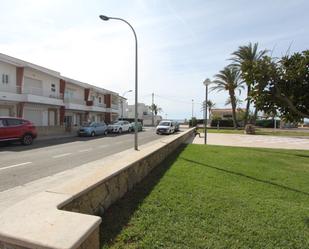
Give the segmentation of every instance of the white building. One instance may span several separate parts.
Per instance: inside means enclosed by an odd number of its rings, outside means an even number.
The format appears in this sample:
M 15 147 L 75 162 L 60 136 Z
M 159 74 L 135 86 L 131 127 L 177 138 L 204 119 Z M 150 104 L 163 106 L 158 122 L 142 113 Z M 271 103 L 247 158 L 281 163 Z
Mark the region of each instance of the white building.
M 66 126 L 79 125 L 84 121 L 92 120 L 95 121 L 105 121 L 109 123 L 117 119 L 119 114 L 119 94 L 114 92 L 85 83 L 61 76 L 60 73 L 37 65 L 5 55 L 0 53 L 0 116 L 12 116 L 21 117 L 31 121 L 37 126 L 57 126 L 66 124 Z
M 143 103 L 138 103 L 138 119 L 139 119 L 143 120 L 143 124 L 147 126 L 148 124 L 148 126 L 152 125 L 152 113 L 147 105 Z M 128 105 L 128 118 L 135 118 L 135 105 Z M 159 115 L 154 115 L 154 125 L 157 125 L 162 119 L 163 118 Z

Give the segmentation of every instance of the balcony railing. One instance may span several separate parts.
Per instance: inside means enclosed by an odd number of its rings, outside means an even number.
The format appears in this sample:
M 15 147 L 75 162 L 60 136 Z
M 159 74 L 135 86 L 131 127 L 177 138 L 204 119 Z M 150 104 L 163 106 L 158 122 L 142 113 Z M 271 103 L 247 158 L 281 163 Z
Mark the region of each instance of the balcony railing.
M 86 104 L 84 100 L 85 99 L 77 98 L 64 97 L 64 102 L 70 104 L 70 103 L 73 104 L 85 105 Z
M 61 99 L 63 95 L 57 92 L 44 93 L 43 90 L 43 88 L 31 87 L 27 86 L 23 86 L 22 89 L 22 93 L 26 94 L 30 94 L 40 96 L 51 98 Z
M 101 107 L 106 108 L 106 104 L 102 103 L 97 102 L 99 101 L 94 101 L 93 105 L 96 106 L 97 106 Z
M 0 86 L 0 92 L 16 93 L 20 93 L 20 86 L 14 86 L 2 84 Z
M 117 104 L 111 104 L 111 108 L 117 110 L 119 109 L 119 105 Z

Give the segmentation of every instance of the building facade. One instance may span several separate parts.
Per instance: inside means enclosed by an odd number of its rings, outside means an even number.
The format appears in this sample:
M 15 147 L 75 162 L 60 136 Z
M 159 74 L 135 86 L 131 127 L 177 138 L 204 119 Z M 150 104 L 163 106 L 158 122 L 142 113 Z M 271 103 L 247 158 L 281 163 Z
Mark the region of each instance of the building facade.
M 81 125 L 84 121 L 104 121 L 109 123 L 119 118 L 119 94 L 105 89 L 64 77 L 58 72 L 24 61 L 0 53 L 0 116 L 10 116 L 21 117 L 31 121 L 37 126 L 64 126 L 68 128 Z

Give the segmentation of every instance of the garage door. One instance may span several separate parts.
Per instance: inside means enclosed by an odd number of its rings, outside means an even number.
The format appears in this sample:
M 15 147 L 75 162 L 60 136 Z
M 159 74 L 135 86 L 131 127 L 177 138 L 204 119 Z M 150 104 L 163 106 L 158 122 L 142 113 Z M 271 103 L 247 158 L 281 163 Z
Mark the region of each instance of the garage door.
M 43 118 L 43 114 L 41 110 L 29 109 L 24 109 L 24 119 L 28 120 L 32 122 L 36 125 L 38 126 L 42 126 Z
M 0 108 L 0 116 L 10 116 L 10 109 L 8 108 Z

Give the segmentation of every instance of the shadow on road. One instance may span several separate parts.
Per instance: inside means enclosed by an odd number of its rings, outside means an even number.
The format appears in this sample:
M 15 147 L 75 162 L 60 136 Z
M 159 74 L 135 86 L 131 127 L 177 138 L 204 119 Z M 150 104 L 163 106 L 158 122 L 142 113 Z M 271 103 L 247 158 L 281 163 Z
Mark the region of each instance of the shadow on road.
M 126 227 L 134 213 L 138 208 L 143 201 L 157 184 L 171 166 L 181 152 L 185 149 L 186 145 L 182 145 L 177 151 L 170 156 L 162 163 L 151 171 L 149 175 L 147 176 L 122 198 L 115 203 L 108 209 L 107 209 L 102 218 L 101 230 L 101 245 L 112 245 L 114 240 L 124 227 Z

